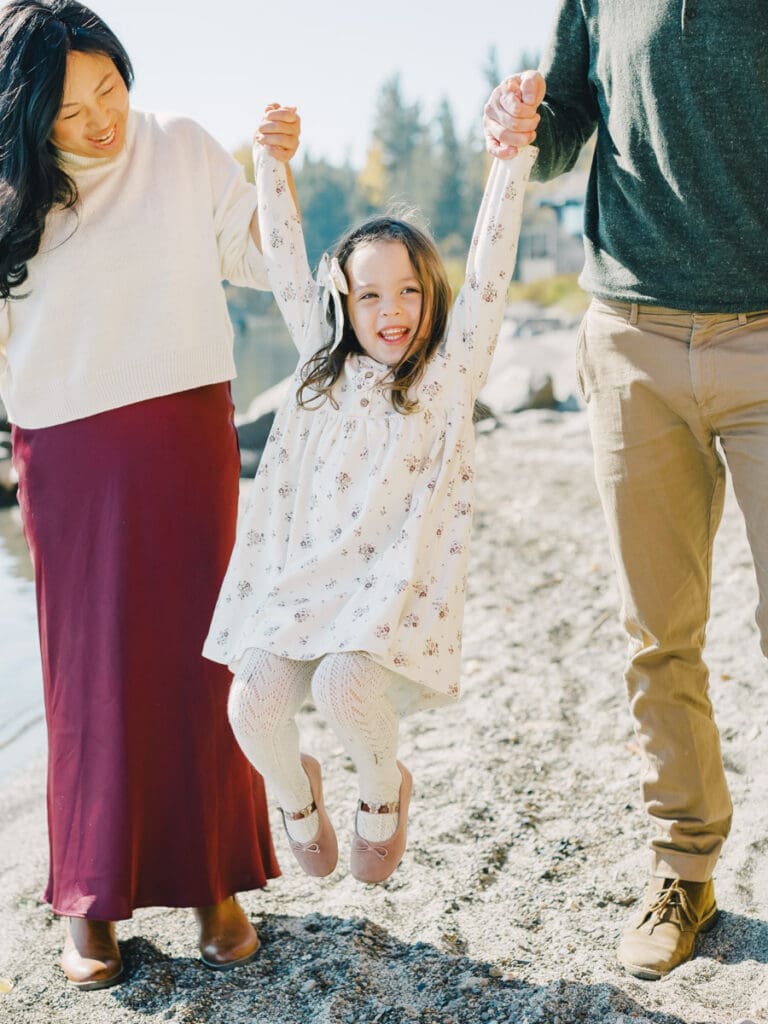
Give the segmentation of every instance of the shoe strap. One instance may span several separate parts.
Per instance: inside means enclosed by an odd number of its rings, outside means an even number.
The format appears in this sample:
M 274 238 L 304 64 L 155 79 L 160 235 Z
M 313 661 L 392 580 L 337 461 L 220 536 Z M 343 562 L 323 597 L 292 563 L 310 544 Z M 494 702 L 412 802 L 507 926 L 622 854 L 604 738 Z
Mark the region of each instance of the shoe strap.
M 280 811 L 284 819 L 293 820 L 291 821 L 301 820 L 308 817 L 313 813 L 317 811 L 317 807 L 316 803 L 313 799 L 310 804 L 298 811 L 287 811 L 280 807 Z
M 394 814 L 399 811 L 400 803 L 399 799 L 388 803 L 370 804 L 361 800 L 358 801 L 358 811 L 374 814 Z

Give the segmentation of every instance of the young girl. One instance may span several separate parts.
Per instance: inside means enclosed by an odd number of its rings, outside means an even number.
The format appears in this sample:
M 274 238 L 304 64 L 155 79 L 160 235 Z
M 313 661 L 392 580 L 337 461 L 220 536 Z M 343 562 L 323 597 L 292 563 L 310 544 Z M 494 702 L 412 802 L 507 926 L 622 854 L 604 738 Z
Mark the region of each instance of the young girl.
M 295 716 L 310 694 L 356 766 L 360 788 L 350 870 L 361 882 L 382 882 L 396 869 L 404 851 L 412 776 L 397 759 L 398 714 L 456 699 L 459 693 L 462 619 L 473 494 L 473 403 L 486 378 L 500 326 L 519 234 L 524 186 L 537 151 L 529 147 L 512 161 L 494 161 L 474 233 L 464 285 L 449 319 L 450 289 L 435 245 L 413 225 L 387 217 L 375 218 L 346 234 L 332 259 L 323 258 L 316 287 L 309 272 L 299 218 L 289 192 L 284 167 L 256 147 L 256 175 L 264 256 L 271 285 L 300 354 L 292 394 L 279 410 L 255 480 L 204 650 L 206 657 L 229 664 L 235 673 L 229 700 L 230 722 L 244 751 L 278 797 L 292 851 L 308 875 L 324 876 L 337 862 L 336 836 L 323 806 L 320 766 L 300 749 Z

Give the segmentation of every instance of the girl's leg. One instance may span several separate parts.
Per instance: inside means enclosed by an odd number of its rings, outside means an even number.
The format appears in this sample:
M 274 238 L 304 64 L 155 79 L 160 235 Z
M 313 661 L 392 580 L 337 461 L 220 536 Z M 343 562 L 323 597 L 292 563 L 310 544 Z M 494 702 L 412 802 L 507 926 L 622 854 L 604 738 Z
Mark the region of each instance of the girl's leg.
M 309 693 L 311 679 L 316 663 L 285 659 L 255 648 L 242 658 L 231 686 L 228 704 L 228 715 L 235 736 L 242 750 L 276 796 L 282 809 L 287 812 L 298 812 L 311 804 L 313 799 L 309 783 L 300 760 L 299 737 L 295 717 Z M 318 816 L 314 813 L 296 820 L 285 817 L 286 828 L 291 838 L 302 843 L 311 841 L 317 832 L 319 823 Z
M 391 680 L 391 673 L 362 653 L 352 652 L 325 656 L 312 678 L 312 695 L 318 709 L 328 722 L 354 763 L 358 773 L 360 800 L 369 805 L 376 806 L 398 800 L 402 778 L 396 759 L 399 721 L 396 711 L 387 693 Z M 398 814 L 357 812 L 357 829 L 360 836 L 371 841 L 387 841 L 394 833 L 398 823 Z

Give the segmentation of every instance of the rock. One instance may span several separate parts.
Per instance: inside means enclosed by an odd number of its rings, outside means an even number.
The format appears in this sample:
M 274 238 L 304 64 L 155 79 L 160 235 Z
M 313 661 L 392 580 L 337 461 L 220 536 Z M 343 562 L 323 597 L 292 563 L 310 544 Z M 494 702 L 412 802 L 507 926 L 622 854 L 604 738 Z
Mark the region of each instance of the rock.
M 246 479 L 251 479 L 255 476 L 261 457 L 263 453 L 263 449 L 252 449 L 240 447 L 240 477 Z
M 475 403 L 473 411 L 473 423 L 477 424 L 478 423 L 489 419 L 493 419 L 496 426 L 498 422 L 492 409 L 485 403 L 478 399 Z
M 493 367 L 488 381 L 480 394 L 481 401 L 489 406 L 496 415 L 516 411 L 525 406 L 531 396 L 533 373 L 530 369 L 512 363 L 497 367 Z
M 236 425 L 240 448 L 241 462 L 240 477 L 249 478 L 254 476 L 270 432 L 276 411 L 288 393 L 294 379 L 290 376 L 255 397 L 244 415 L 236 417 Z
M 566 398 L 558 403 L 557 407 L 560 412 L 578 412 L 584 407 L 582 401 L 575 394 L 571 393 Z
M 523 401 L 513 408 L 512 412 L 519 412 L 532 409 L 559 409 L 559 404 L 554 393 L 554 384 L 552 376 L 548 374 L 539 375 L 531 374 L 527 396 Z
M 238 439 L 241 447 L 255 451 L 264 449 L 275 415 L 275 409 L 264 413 L 254 420 L 243 421 L 237 424 Z
M 240 476 L 246 478 L 252 478 L 256 472 L 274 420 L 275 411 L 271 410 L 264 413 L 254 420 L 240 422 L 237 426 L 241 465 L 240 470 Z
M 477 992 L 488 986 L 489 983 L 486 977 L 468 974 L 459 981 L 458 990 L 463 993 L 468 992 Z
M 14 504 L 18 485 L 18 477 L 9 455 L 4 458 L 0 457 L 0 507 L 2 507 Z
M 292 376 L 285 378 L 272 387 L 260 393 L 253 399 L 244 415 L 235 419 L 238 426 L 242 423 L 257 421 L 264 414 L 270 412 L 274 414 L 288 393 L 292 384 Z

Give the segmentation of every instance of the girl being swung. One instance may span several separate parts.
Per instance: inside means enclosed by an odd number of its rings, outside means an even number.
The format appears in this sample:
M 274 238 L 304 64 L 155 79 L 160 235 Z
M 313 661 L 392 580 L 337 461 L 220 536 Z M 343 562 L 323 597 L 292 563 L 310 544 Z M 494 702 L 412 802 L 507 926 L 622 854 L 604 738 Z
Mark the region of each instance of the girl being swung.
M 458 697 L 464 596 L 473 493 L 473 403 L 486 377 L 501 322 L 519 234 L 523 191 L 536 151 L 527 148 L 514 161 L 494 162 L 477 222 L 464 287 L 450 313 L 450 289 L 434 243 L 409 222 L 377 217 L 350 232 L 321 264 L 317 288 L 309 272 L 301 229 L 281 165 L 256 147 L 256 171 L 264 254 L 271 285 L 301 356 L 291 394 L 279 410 L 251 494 L 205 646 L 206 657 L 229 664 L 235 672 L 229 702 L 230 721 L 241 746 L 278 798 L 293 852 L 306 873 L 323 876 L 335 869 L 337 840 L 323 805 L 320 766 L 300 749 L 295 716 L 309 695 L 356 765 L 360 787 L 350 870 L 360 881 L 381 882 L 394 871 L 404 852 L 411 774 L 397 759 L 398 715 Z

